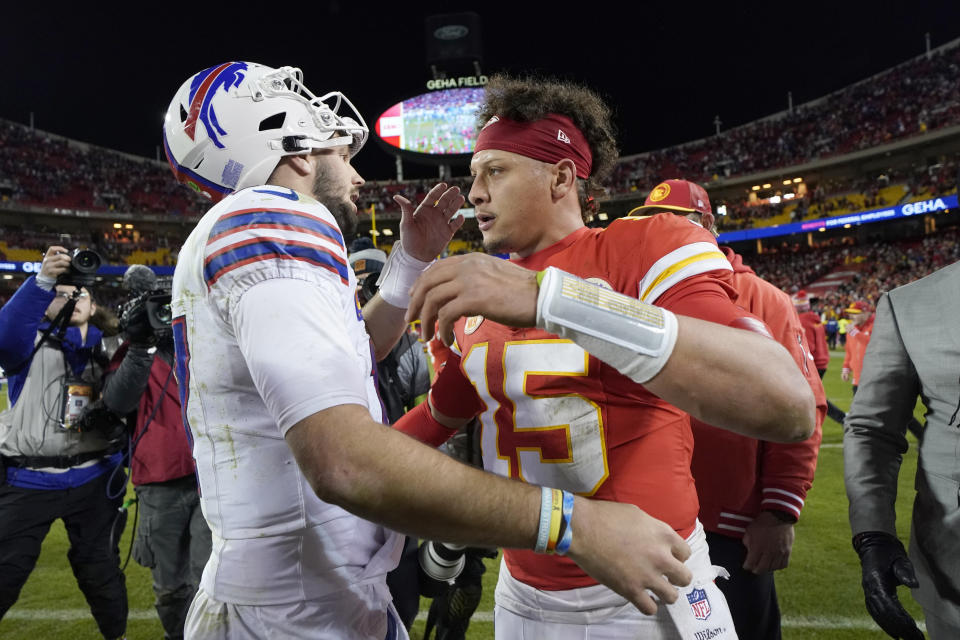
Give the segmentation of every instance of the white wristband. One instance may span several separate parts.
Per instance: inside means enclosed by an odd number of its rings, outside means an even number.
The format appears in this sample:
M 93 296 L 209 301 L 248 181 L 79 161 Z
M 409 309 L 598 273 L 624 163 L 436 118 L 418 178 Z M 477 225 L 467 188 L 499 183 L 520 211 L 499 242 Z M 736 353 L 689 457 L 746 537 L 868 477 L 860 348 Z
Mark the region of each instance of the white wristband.
M 48 291 L 52 291 L 56 283 L 56 279 L 48 277 L 38 273 L 35 277 L 35 281 L 38 287 L 44 290 Z
M 401 243 L 397 241 L 394 245 L 377 282 L 379 293 L 384 300 L 394 306 L 405 310 L 409 305 L 409 293 L 420 274 L 436 260 L 420 261 L 406 254 Z
M 593 355 L 636 382 L 644 383 L 656 376 L 669 359 L 677 340 L 678 323 L 675 315 L 669 311 L 591 283 L 550 266 L 538 276 L 540 287 L 537 302 L 537 326 L 574 342 Z

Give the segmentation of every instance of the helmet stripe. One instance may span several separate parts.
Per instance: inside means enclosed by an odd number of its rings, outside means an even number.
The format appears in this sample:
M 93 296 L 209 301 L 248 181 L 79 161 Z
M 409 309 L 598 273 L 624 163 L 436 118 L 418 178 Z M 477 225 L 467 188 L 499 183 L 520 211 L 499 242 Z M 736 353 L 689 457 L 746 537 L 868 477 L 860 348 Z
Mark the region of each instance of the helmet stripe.
M 207 95 L 208 91 L 216 79 L 225 69 L 229 67 L 232 63 L 225 63 L 213 69 L 202 82 L 191 100 L 188 117 L 184 123 L 185 131 L 192 141 L 195 139 L 195 132 L 197 121 L 200 115 L 201 109 Z

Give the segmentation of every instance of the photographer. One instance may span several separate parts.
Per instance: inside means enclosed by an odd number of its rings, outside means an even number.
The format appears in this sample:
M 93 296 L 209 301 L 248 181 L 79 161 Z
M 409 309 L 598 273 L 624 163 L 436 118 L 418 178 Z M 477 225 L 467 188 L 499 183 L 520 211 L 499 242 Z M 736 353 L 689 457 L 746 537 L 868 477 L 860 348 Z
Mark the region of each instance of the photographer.
M 133 553 L 135 560 L 152 571 L 156 608 L 167 640 L 182 638 L 187 611 L 199 584 L 202 571 L 211 551 L 211 534 L 201 512 L 192 456 L 182 421 L 177 383 L 173 375 L 174 351 L 169 311 L 170 285 L 161 286 L 153 272 L 144 265 L 132 265 L 124 275 L 124 286 L 130 293 L 130 300 L 123 306 L 120 320 L 126 339 L 112 360 L 103 393 L 104 404 L 119 415 L 136 412 L 132 437 L 131 476 L 138 498 L 140 513 Z
M 78 251 L 72 257 L 63 246 L 53 246 L 45 253 L 39 275 L 28 278 L 0 311 L 0 366 L 8 373 L 10 408 L 0 415 L 0 453 L 4 470 L 0 475 L 0 580 L 0 619 L 16 601 L 40 554 L 43 540 L 55 519 L 62 519 L 70 540 L 69 563 L 104 638 L 118 638 L 124 635 L 127 615 L 127 596 L 116 544 L 111 544 L 111 528 L 123 499 L 121 487 L 107 487 L 122 456 L 117 450 L 123 445 L 112 441 L 82 418 L 84 410 L 98 397 L 102 368 L 100 350 L 101 332 L 88 322 L 97 308 L 88 290 L 100 261 L 94 252 Z

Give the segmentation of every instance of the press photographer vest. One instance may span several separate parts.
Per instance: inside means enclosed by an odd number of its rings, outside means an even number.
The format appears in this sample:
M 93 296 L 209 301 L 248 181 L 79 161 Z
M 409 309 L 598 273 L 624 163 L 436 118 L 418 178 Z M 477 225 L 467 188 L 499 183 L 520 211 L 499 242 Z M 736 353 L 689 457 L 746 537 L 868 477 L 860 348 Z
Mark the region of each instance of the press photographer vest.
M 109 443 L 98 433 L 81 433 L 61 428 L 60 423 L 64 401 L 64 378 L 69 375 L 92 385 L 94 399 L 98 396 L 104 367 L 96 362 L 99 351 L 93 345 L 99 345 L 101 334 L 95 327 L 89 325 L 86 346 L 80 346 L 80 336 L 78 328 L 70 327 L 63 345 L 56 341 L 47 341 L 34 356 L 26 370 L 26 375 L 15 402 L 8 410 L 0 414 L 0 454 L 7 456 L 24 456 L 37 457 L 68 456 L 107 449 Z M 65 350 L 80 355 L 79 360 L 84 363 L 80 370 L 65 362 Z

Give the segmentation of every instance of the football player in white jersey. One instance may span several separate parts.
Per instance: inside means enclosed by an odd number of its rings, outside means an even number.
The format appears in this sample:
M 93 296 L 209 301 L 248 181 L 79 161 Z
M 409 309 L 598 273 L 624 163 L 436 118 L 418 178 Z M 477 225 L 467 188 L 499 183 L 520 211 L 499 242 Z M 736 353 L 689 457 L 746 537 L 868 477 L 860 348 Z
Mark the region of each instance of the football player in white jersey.
M 374 357 L 387 354 L 401 333 L 411 285 L 462 224 L 460 191 L 438 184 L 418 207 L 401 197 L 401 233 L 379 282 L 379 292 L 361 312 L 355 296 L 355 276 L 348 265 L 343 233 L 355 222 L 357 189 L 364 182 L 349 162 L 367 138 L 368 128 L 348 100 L 338 91 L 317 97 L 303 86 L 300 70 L 233 61 L 207 69 L 187 79 L 173 99 L 164 124 L 164 151 L 177 178 L 218 202 L 200 221 L 180 251 L 173 292 L 176 365 L 185 422 L 197 467 L 203 511 L 213 533 L 213 550 L 186 623 L 187 638 L 239 639 L 268 637 L 385 639 L 407 637 L 391 606 L 384 575 L 396 564 L 402 538 L 385 527 L 435 540 L 566 553 L 585 570 L 649 613 L 657 608 L 652 596 L 671 603 L 691 576 L 682 563 L 690 549 L 671 528 L 631 505 L 585 499 L 560 490 L 514 482 L 465 466 L 383 425 L 372 372 Z

